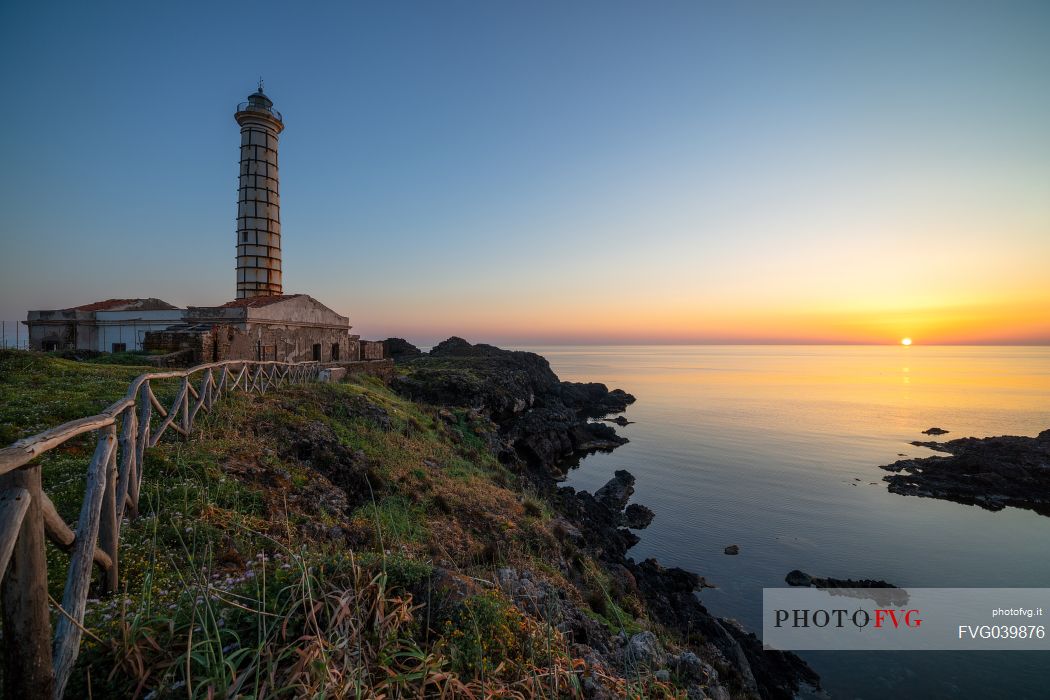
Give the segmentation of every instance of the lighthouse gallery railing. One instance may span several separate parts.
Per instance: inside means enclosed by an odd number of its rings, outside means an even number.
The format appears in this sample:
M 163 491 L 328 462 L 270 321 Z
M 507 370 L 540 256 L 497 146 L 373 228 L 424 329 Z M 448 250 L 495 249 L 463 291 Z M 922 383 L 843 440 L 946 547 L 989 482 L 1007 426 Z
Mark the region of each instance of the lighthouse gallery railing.
M 117 590 L 120 529 L 124 515 L 137 516 L 145 450 L 154 446 L 169 429 L 188 437 L 199 411 L 209 411 L 224 393 L 235 390 L 264 393 L 283 384 L 302 383 L 317 377 L 321 366 L 318 362 L 229 361 L 200 365 L 187 370 L 143 374 L 132 381 L 124 397 L 99 414 L 69 422 L 0 449 L 0 597 L 3 605 L 4 691 L 5 697 L 62 697 L 79 651 L 93 567 L 102 569 L 101 586 L 106 593 Z M 41 465 L 32 460 L 78 436 L 95 430 L 98 441 L 87 468 L 85 493 L 75 531 L 66 524 L 41 486 Z M 71 554 L 66 583 L 53 634 L 50 618 L 45 538 Z M 151 389 L 151 381 L 180 378 L 182 382 L 170 407 L 165 408 Z M 199 374 L 197 387 L 191 380 Z

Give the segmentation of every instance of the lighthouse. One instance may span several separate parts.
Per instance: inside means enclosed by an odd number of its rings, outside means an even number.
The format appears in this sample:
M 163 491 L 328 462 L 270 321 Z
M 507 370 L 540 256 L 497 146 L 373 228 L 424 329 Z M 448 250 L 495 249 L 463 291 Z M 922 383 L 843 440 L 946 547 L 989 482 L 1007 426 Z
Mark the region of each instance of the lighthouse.
M 278 137 L 284 127 L 282 116 L 273 106 L 273 102 L 264 94 L 261 79 L 257 90 L 238 106 L 234 117 L 241 128 L 240 160 L 237 223 L 237 248 L 236 299 L 282 294 L 280 207 L 278 168 Z

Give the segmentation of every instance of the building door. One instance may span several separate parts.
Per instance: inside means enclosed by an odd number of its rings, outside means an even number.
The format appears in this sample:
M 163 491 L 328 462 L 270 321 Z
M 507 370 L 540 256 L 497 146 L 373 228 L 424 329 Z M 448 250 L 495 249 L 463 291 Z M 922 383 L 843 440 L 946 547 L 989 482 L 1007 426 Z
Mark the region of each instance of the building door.
M 312 352 L 313 360 L 319 362 L 321 361 L 321 344 L 317 343 L 319 344 L 314 344 L 312 348 Z
M 340 358 L 340 347 L 338 343 L 333 343 L 331 349 L 331 361 L 338 361 Z

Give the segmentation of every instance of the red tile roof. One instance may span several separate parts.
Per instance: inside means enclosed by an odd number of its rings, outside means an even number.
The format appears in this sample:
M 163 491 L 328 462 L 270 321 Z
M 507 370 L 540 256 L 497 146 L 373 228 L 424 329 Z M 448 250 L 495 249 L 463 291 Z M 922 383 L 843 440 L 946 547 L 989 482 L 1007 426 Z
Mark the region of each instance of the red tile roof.
M 134 299 L 110 299 L 74 307 L 71 310 L 86 312 L 113 310 L 175 310 L 179 308 L 155 297 Z
M 282 295 L 260 296 L 238 299 L 222 304 L 219 308 L 229 308 L 250 307 L 254 308 L 266 306 L 287 300 L 303 296 L 302 294 L 290 294 L 288 295 Z

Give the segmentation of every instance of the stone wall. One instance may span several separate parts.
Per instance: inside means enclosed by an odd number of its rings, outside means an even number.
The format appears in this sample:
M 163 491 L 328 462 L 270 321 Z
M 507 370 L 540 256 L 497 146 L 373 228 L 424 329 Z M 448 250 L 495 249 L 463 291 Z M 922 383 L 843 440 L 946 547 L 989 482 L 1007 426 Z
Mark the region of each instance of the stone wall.
M 361 350 L 360 359 L 365 360 L 380 360 L 386 358 L 386 349 L 384 341 L 360 341 Z
M 278 324 L 259 324 L 247 323 L 247 331 L 224 325 L 215 325 L 205 329 L 199 326 L 147 333 L 143 345 L 146 350 L 170 353 L 189 349 L 193 350 L 195 363 L 229 360 L 265 360 L 287 362 L 299 362 L 317 360 L 324 362 L 337 362 L 357 359 L 354 352 L 356 348 L 345 329 L 305 326 L 289 326 Z
M 149 352 L 162 352 L 168 354 L 181 353 L 192 352 L 192 364 L 199 364 L 206 361 L 211 361 L 213 343 L 210 330 L 197 330 L 175 329 L 177 330 L 153 331 L 146 333 L 143 342 L 143 349 Z
M 390 359 L 383 359 L 379 360 L 355 361 L 348 362 L 328 363 L 324 366 L 329 369 L 344 368 L 347 375 L 366 375 L 377 376 L 385 379 L 389 379 L 393 376 L 394 370 L 394 362 Z
M 346 329 L 306 326 L 289 326 L 272 323 L 249 323 L 246 330 L 231 345 L 227 359 L 258 359 L 297 362 L 316 360 L 323 362 L 341 361 L 351 356 L 351 346 Z

